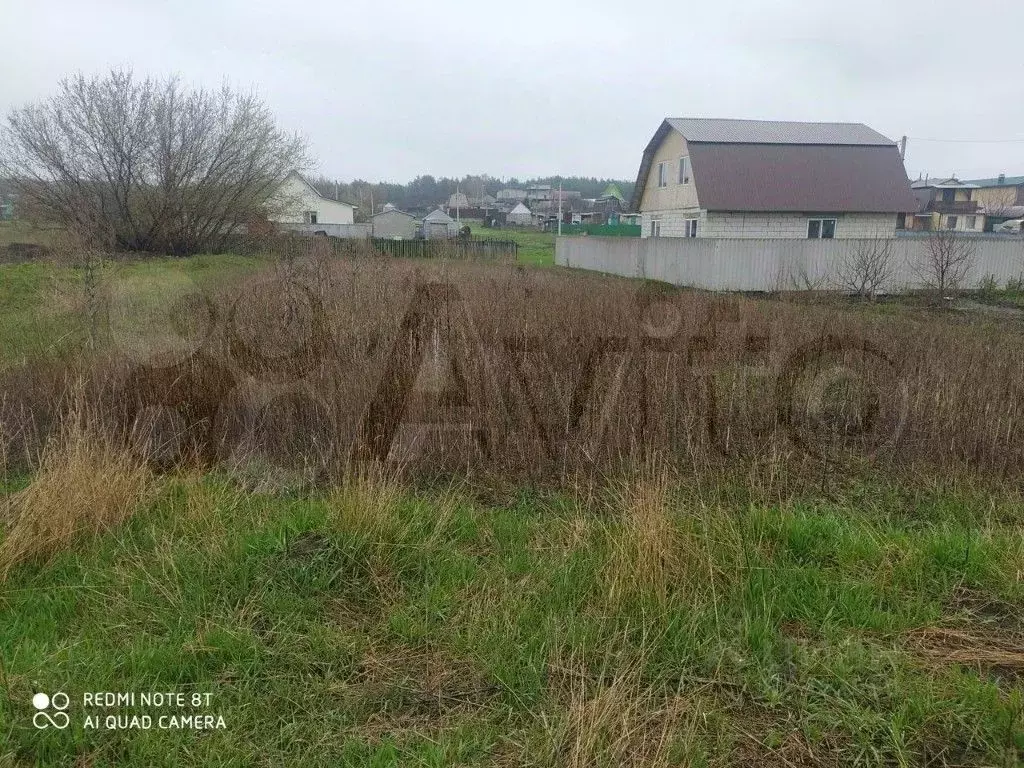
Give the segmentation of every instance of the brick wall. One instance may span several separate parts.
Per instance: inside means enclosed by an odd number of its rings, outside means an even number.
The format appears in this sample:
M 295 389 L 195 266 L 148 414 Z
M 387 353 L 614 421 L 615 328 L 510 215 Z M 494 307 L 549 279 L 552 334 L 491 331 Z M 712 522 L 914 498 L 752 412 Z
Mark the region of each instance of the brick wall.
M 642 216 L 642 237 L 648 237 L 651 231 L 650 224 L 653 217 L 661 218 L 661 237 L 683 237 L 685 233 L 685 219 L 698 218 L 698 237 L 718 238 L 765 239 L 801 239 L 807 237 L 808 215 L 791 213 L 745 213 L 709 212 L 698 210 L 645 211 Z M 837 215 L 836 239 L 858 238 L 895 237 L 896 214 L 879 214 L 856 213 Z

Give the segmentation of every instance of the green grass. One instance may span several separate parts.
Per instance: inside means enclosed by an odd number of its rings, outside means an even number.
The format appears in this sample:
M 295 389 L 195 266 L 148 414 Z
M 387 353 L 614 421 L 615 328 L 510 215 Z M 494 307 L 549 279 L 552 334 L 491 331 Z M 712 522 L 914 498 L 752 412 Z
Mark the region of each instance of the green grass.
M 519 263 L 540 266 L 552 266 L 554 262 L 555 242 L 556 236 L 551 233 L 530 230 L 496 229 L 485 228 L 478 224 L 470 224 L 473 237 L 481 237 L 494 239 L 513 240 L 519 244 Z
M 79 267 L 58 267 L 38 261 L 15 264 L 0 264 L 0 361 L 0 366 L 24 360 L 60 357 L 78 352 L 88 344 L 88 293 L 85 288 L 84 271 Z M 261 259 L 229 255 L 205 256 L 186 258 L 150 258 L 142 260 L 106 262 L 100 274 L 99 304 L 108 307 L 112 294 L 120 302 L 166 306 L 168 290 L 191 287 L 210 288 L 255 272 L 267 263 Z
M 679 491 L 668 504 L 668 517 L 686 556 L 662 598 L 643 588 L 612 600 L 603 585 L 618 541 L 625 537 L 620 506 L 582 506 L 569 498 L 525 493 L 486 505 L 465 494 L 402 493 L 360 525 L 343 516 L 330 496 L 244 495 L 223 478 L 168 481 L 157 501 L 126 526 L 41 566 L 23 566 L 2 589 L 0 632 L 7 698 L 0 723 L 0 764 L 91 765 L 566 765 L 583 726 L 573 720 L 604 693 L 643 701 L 647 718 L 626 724 L 644 730 L 676 711 L 665 755 L 681 765 L 775 764 L 816 759 L 825 763 L 1011 765 L 1024 756 L 1020 669 L 984 661 L 988 641 L 1019 637 L 1024 597 L 1017 499 L 949 491 L 907 495 L 880 487 L 861 487 L 844 500 L 802 499 L 778 506 Z M 207 691 L 228 728 L 212 732 L 83 730 L 83 691 Z M 979 637 L 978 663 L 955 664 L 919 640 L 921 627 L 955 627 Z M 36 731 L 31 724 L 31 695 L 38 690 L 69 692 L 76 724 L 66 731 Z M 617 723 L 598 721 L 587 764 L 615 766 Z

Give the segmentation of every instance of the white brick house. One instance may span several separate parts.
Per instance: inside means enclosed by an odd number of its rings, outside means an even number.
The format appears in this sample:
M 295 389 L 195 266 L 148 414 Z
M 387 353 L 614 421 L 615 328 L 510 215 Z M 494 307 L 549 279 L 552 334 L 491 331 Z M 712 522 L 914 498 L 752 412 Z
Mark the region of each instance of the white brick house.
M 917 208 L 898 149 L 892 141 L 862 124 L 782 122 L 669 118 L 662 122 L 643 155 L 630 209 L 641 213 L 642 237 L 787 238 L 838 238 L 893 237 L 904 216 Z

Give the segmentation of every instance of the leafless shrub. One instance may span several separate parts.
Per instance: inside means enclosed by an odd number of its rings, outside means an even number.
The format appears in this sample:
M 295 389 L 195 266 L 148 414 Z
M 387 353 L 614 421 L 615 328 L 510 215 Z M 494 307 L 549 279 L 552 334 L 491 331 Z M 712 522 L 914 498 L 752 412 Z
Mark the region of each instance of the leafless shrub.
M 963 234 L 951 229 L 939 229 L 931 232 L 928 237 L 926 246 L 920 253 L 915 267 L 920 281 L 927 288 L 934 292 L 939 298 L 943 298 L 962 289 L 970 274 L 975 262 L 976 248 Z
M 256 217 L 289 170 L 305 165 L 306 152 L 303 140 L 279 130 L 268 108 L 253 94 L 237 93 L 226 86 L 216 91 L 187 91 L 176 78 L 139 80 L 129 71 L 115 70 L 103 77 L 78 75 L 64 79 L 55 95 L 40 103 L 11 111 L 2 133 L 0 171 L 10 178 L 32 216 L 74 230 L 93 247 L 181 254 L 220 249 L 227 239 Z
M 863 298 L 873 299 L 878 293 L 891 283 L 895 273 L 894 243 L 892 238 L 873 238 L 858 243 L 845 253 L 836 269 L 836 286 L 841 290 Z
M 784 287 L 790 290 L 807 291 L 818 291 L 826 289 L 829 283 L 829 276 L 825 274 L 814 276 L 804 263 L 802 263 L 788 269 L 786 273 L 786 279 Z

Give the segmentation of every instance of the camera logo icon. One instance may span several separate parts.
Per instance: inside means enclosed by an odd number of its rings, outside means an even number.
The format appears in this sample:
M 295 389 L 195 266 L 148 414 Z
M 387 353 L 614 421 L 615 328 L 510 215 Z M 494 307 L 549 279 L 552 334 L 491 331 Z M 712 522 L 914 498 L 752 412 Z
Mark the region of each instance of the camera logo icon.
M 34 694 L 32 701 L 33 707 L 37 710 L 33 716 L 33 725 L 40 730 L 51 727 L 61 730 L 67 728 L 70 723 L 70 718 L 66 711 L 70 704 L 70 698 L 65 692 L 56 692 L 51 696 L 42 692 Z

